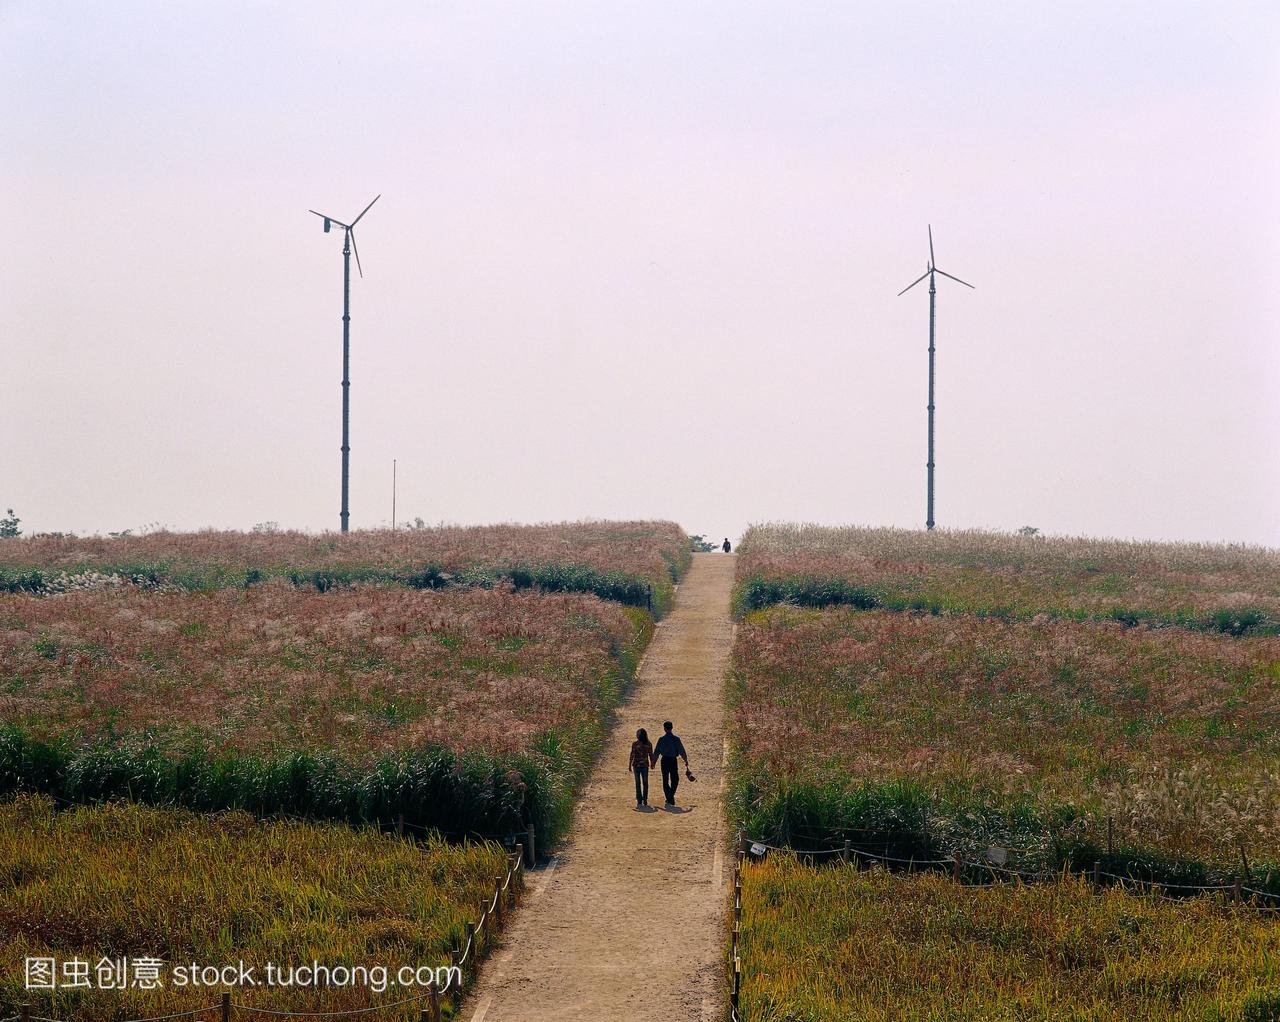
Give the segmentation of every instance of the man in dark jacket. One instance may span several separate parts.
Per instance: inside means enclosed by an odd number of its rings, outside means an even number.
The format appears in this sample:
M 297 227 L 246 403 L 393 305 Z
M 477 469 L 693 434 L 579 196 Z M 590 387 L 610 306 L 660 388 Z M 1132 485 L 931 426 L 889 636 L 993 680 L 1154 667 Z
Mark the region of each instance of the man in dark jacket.
M 731 545 L 729 540 L 726 536 L 722 546 L 723 552 L 727 554 L 731 552 Z
M 673 733 L 673 725 L 670 720 L 663 723 L 664 733 L 658 740 L 654 749 L 653 762 L 661 761 L 661 770 L 663 789 L 667 806 L 674 806 L 676 792 L 679 781 L 679 771 L 678 758 L 684 758 L 686 770 L 689 770 L 689 761 L 684 747 L 679 737 Z

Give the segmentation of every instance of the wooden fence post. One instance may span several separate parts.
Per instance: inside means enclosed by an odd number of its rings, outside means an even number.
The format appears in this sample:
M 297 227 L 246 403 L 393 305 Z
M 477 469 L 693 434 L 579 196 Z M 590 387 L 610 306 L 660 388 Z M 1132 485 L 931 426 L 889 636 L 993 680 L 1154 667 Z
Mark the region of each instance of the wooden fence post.
M 30 1022 L 31 1011 L 31 1007 L 29 1003 L 24 1002 L 20 1007 L 19 1013 L 20 1015 L 20 1022 Z
M 231 1011 L 231 996 L 230 992 L 223 992 L 221 996 L 221 1018 L 222 1022 L 229 1022 Z
M 535 828 L 534 824 L 530 822 L 527 829 L 528 846 L 527 848 L 528 860 L 529 865 L 536 866 L 536 855 Z
M 953 880 L 957 882 L 961 881 L 961 875 L 962 861 L 959 852 L 953 852 Z
M 503 924 L 505 907 L 504 902 L 503 884 L 504 879 L 501 875 L 495 878 L 495 893 L 494 902 L 497 921 L 497 925 L 501 928 Z
M 1101 890 L 1100 863 L 1101 862 L 1095 861 L 1093 865 L 1092 876 L 1092 882 L 1095 893 Z
M 1243 891 L 1242 893 L 1243 881 L 1237 877 L 1233 884 L 1233 898 L 1238 903 L 1243 900 Z
M 405 828 L 405 821 L 403 811 L 397 815 L 397 836 L 403 840 Z
M 851 843 L 849 839 L 844 839 L 841 855 L 841 859 L 843 863 L 847 865 L 850 860 L 850 853 Z
M 434 977 L 428 987 L 430 1011 L 430 1022 L 441 1022 L 441 1004 L 439 987 Z

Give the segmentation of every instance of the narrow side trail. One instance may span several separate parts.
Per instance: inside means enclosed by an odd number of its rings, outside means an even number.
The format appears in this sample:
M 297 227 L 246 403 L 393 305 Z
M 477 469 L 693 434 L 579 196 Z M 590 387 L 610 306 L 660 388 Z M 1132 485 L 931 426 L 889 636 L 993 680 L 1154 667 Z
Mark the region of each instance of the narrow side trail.
M 679 589 L 673 612 L 661 623 L 642 663 L 634 693 L 618 713 L 618 724 L 577 810 L 572 837 L 547 868 L 529 874 L 529 889 L 498 953 L 484 965 L 464 1016 L 474 1022 L 554 1022 L 572 1020 L 623 1022 L 634 1019 L 718 1020 L 723 1017 L 726 836 L 722 816 L 725 740 L 722 689 L 731 643 L 730 597 L 736 556 L 700 553 Z M 697 783 L 681 778 L 675 811 L 664 810 L 660 770 L 650 771 L 650 812 L 637 812 L 626 758 L 637 727 L 645 727 L 655 742 L 668 718 L 684 742 Z

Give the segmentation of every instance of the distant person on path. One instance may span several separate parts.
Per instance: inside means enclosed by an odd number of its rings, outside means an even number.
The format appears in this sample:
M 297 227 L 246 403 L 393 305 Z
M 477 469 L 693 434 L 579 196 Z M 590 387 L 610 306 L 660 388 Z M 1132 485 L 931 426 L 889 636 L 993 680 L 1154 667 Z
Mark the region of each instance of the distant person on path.
M 731 552 L 731 545 L 729 539 L 726 537 L 724 540 L 722 547 L 723 551 L 727 554 Z
M 661 770 L 664 796 L 668 807 L 675 805 L 675 796 L 679 781 L 679 773 L 678 758 L 683 758 L 687 773 L 689 769 L 689 761 L 681 739 L 673 733 L 673 725 L 671 721 L 666 721 L 663 726 L 664 734 L 659 738 L 653 753 L 653 762 L 661 761 Z
M 643 727 L 636 731 L 636 740 L 632 743 L 629 759 L 629 770 L 634 774 L 637 809 L 648 805 L 648 773 L 653 757 L 653 748 L 647 736 L 647 732 Z

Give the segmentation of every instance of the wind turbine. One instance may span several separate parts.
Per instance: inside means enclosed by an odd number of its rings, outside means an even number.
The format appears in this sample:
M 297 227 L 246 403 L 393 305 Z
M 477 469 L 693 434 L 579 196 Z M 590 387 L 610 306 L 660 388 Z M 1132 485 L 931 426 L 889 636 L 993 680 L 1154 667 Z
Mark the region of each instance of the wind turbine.
M 974 286 L 937 268 L 935 264 L 931 228 L 929 224 L 929 259 L 926 272 L 897 294 L 904 294 L 927 277 L 929 278 L 929 323 L 928 420 L 927 499 L 927 529 L 931 531 L 934 527 L 934 462 L 935 364 L 936 274 L 940 274 L 974 290 Z
M 343 366 L 342 393 L 342 433 L 341 508 L 340 517 L 342 533 L 348 533 L 349 517 L 349 393 L 350 389 L 349 370 L 350 340 L 350 278 L 349 273 L 351 252 L 355 252 L 358 272 L 363 276 L 354 234 L 354 227 L 379 198 L 379 193 L 349 225 L 313 209 L 308 211 L 322 218 L 324 233 L 329 233 L 333 224 L 344 228 L 343 267 Z

